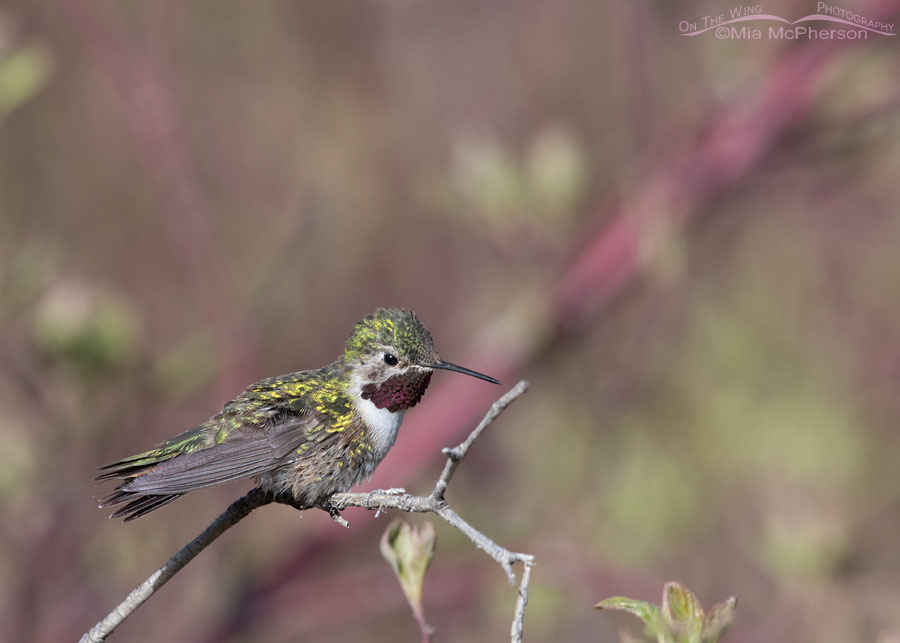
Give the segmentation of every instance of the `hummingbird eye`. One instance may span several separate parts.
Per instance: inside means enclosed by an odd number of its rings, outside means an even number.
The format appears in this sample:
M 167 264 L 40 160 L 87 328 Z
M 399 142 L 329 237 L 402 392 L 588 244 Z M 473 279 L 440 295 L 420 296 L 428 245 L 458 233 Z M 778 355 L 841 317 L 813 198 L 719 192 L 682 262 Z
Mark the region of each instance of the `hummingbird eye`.
M 392 366 L 397 365 L 399 359 L 394 355 L 390 353 L 384 353 L 383 360 L 387 365 Z

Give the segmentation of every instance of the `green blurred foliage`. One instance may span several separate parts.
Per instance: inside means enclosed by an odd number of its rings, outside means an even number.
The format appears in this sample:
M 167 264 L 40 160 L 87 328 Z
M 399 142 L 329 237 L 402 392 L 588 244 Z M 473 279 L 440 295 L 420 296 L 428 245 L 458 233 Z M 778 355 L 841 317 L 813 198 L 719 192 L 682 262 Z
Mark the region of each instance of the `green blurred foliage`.
M 499 142 L 484 138 L 462 139 L 453 150 L 453 166 L 450 172 L 451 185 L 441 206 L 469 220 L 477 233 L 499 243 L 506 243 L 525 234 L 560 243 L 573 231 L 574 217 L 585 195 L 586 181 L 586 159 L 574 135 L 559 126 L 549 125 L 537 132 L 522 155 L 514 153 Z
M 35 343 L 52 359 L 71 365 L 85 375 L 113 371 L 129 360 L 134 358 L 140 338 L 139 322 L 136 315 L 130 308 L 125 299 L 111 295 L 82 282 L 69 280 L 58 282 L 50 288 L 36 307 L 32 330 Z
M 736 599 L 732 597 L 712 607 L 709 614 L 705 614 L 698 600 L 688 588 L 672 580 L 664 585 L 662 606 L 624 597 L 615 597 L 606 599 L 597 604 L 596 608 L 601 609 L 626 611 L 636 616 L 645 622 L 648 635 L 659 643 L 716 643 L 721 635 L 730 627 L 735 618 Z
M 15 47 L 10 51 L 0 52 L 0 121 L 38 93 L 50 80 L 53 70 L 53 57 L 50 49 L 46 44 L 36 42 Z
M 169 396 L 177 398 L 187 398 L 195 394 L 214 379 L 220 367 L 220 361 L 216 356 L 214 339 L 210 333 L 201 331 L 194 335 L 187 337 L 168 352 L 160 357 L 156 364 L 156 376 L 161 387 Z

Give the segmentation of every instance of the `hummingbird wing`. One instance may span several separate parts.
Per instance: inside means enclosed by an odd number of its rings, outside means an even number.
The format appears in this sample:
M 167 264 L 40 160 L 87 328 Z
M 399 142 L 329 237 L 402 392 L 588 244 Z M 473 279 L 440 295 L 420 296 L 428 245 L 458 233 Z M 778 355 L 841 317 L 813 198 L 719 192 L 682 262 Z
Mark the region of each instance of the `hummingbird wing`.
M 308 432 L 317 428 L 318 420 L 313 415 L 301 414 L 273 426 L 271 431 L 261 431 L 251 435 L 243 435 L 213 446 L 186 453 L 161 463 L 124 485 L 121 489 L 144 495 L 177 494 L 242 478 L 254 476 L 276 468 L 280 464 L 309 439 Z
M 163 443 L 153 450 L 132 456 L 101 468 L 99 479 L 117 478 L 123 481 L 101 503 L 101 507 L 125 504 L 111 515 L 132 520 L 158 508 L 187 492 L 237 479 L 256 476 L 278 468 L 299 454 L 309 456 L 310 452 L 323 448 L 348 426 L 352 418 L 352 406 L 341 379 L 333 376 L 334 364 L 315 371 L 307 371 L 263 380 L 249 387 L 210 420 Z
M 321 420 L 315 414 L 297 413 L 281 419 L 266 429 L 249 432 L 233 431 L 232 438 L 205 448 L 199 444 L 189 443 L 194 450 L 185 450 L 184 439 L 177 442 L 181 446 L 176 452 L 174 439 L 157 450 L 126 459 L 109 466 L 109 470 L 97 479 L 119 477 L 125 479 L 112 493 L 101 501 L 101 508 L 127 503 L 111 515 L 115 518 L 124 516 L 127 522 L 158 508 L 189 491 L 261 474 L 276 468 L 293 454 L 303 444 L 320 436 Z M 186 440 L 192 439 L 191 431 L 184 435 Z

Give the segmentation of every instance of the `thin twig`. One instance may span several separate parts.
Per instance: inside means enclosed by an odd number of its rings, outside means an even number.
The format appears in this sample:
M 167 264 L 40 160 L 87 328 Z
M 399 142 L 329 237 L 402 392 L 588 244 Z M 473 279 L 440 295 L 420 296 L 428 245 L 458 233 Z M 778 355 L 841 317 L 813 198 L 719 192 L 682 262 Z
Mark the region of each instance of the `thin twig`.
M 511 642 L 518 643 L 522 641 L 523 633 L 525 608 L 528 600 L 528 593 L 531 570 L 534 564 L 533 559 L 527 561 L 523 561 L 523 571 L 521 580 L 518 591 L 518 597 L 516 603 L 511 629 Z
M 421 643 L 431 643 L 435 629 L 430 625 L 428 623 L 421 608 L 417 609 L 414 608 L 413 611 L 415 619 L 420 629 Z
M 521 561 L 524 567 L 518 590 L 518 595 L 511 632 L 512 643 L 520 643 L 522 639 L 523 621 L 531 569 L 535 559 L 531 555 L 507 550 L 473 527 L 457 514 L 444 499 L 444 494 L 459 462 L 479 435 L 508 405 L 528 389 L 528 382 L 521 381 L 494 403 L 480 423 L 462 443 L 452 449 L 443 449 L 449 459 L 431 494 L 424 496 L 416 496 L 391 490 L 365 493 L 340 493 L 330 496 L 327 503 L 320 507 L 342 526 L 350 526 L 338 513 L 345 508 L 353 506 L 378 511 L 388 508 L 397 509 L 412 513 L 434 513 L 465 535 L 479 548 L 501 565 L 511 584 L 515 587 L 515 575 L 511 565 Z M 168 562 L 128 595 L 126 599 L 82 637 L 80 643 L 102 643 L 120 623 L 137 609 L 173 576 L 224 532 L 257 508 L 272 502 L 289 505 L 301 511 L 310 508 L 298 503 L 291 494 L 274 495 L 256 487 L 236 501 L 196 538 L 171 558 Z
M 123 621 L 128 617 L 189 562 L 229 528 L 244 518 L 253 510 L 273 501 L 272 496 L 257 487 L 235 501 L 212 523 L 199 535 L 168 560 L 164 565 L 130 593 L 114 610 L 82 636 L 79 643 L 101 643 Z
M 529 384 L 524 379 L 494 403 L 479 424 L 462 443 L 452 449 L 442 449 L 444 453 L 448 456 L 448 460 L 432 494 L 435 499 L 442 500 L 450 480 L 454 474 L 459 462 L 463 459 L 474 441 L 489 424 L 504 411 L 507 406 L 527 391 Z
M 356 507 L 372 510 L 396 509 L 410 513 L 433 513 L 439 516 L 470 539 L 478 548 L 484 551 L 502 566 L 511 584 L 515 587 L 515 575 L 512 570 L 512 564 L 519 562 L 533 563 L 533 557 L 527 554 L 512 552 L 500 546 L 488 537 L 473 527 L 458 515 L 445 500 L 436 500 L 433 496 L 395 495 L 382 492 L 371 492 L 367 493 L 341 493 L 332 495 L 328 500 L 341 510 L 348 507 Z M 277 502 L 284 502 L 280 498 Z

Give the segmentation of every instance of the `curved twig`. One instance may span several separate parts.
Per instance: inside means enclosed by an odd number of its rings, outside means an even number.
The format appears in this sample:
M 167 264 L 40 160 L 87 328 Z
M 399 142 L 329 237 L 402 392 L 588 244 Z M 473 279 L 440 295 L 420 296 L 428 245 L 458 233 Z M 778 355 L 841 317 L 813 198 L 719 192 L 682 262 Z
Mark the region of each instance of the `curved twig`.
M 251 511 L 273 501 L 272 496 L 257 487 L 235 501 L 199 535 L 174 555 L 145 581 L 129 593 L 127 597 L 111 612 L 82 636 L 79 643 L 100 643 L 114 631 L 116 627 L 136 610 L 173 576 L 177 573 L 189 562 L 229 528 L 247 516 Z

